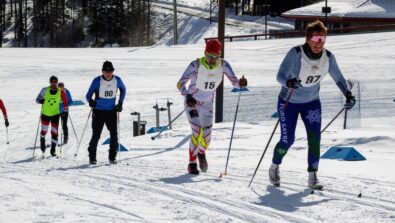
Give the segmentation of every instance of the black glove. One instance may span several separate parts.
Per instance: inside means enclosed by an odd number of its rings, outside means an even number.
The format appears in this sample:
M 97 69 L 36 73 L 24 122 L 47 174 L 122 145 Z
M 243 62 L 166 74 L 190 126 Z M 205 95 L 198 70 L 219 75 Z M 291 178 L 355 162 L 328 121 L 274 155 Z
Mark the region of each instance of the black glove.
M 296 89 L 303 86 L 301 84 L 300 82 L 302 81 L 297 78 L 293 78 L 293 79 L 286 80 L 288 81 L 286 83 L 288 88 L 291 88 Z
M 242 78 L 239 79 L 239 84 L 240 88 L 248 86 L 247 85 L 247 80 L 244 76 L 243 74 Z
M 9 125 L 9 123 L 8 119 L 5 119 L 5 126 L 8 127 Z
M 45 101 L 45 99 L 40 99 L 39 102 L 41 104 L 43 104 Z
M 115 106 L 115 110 L 118 112 L 121 112 L 123 108 L 122 107 L 122 103 L 120 102 Z
M 89 105 L 92 109 L 93 108 L 96 106 L 96 101 L 92 99 L 90 99 L 89 101 Z
M 354 97 L 350 91 L 349 90 L 346 94 L 346 104 L 345 102 L 344 107 L 346 110 L 350 110 L 356 103 L 355 97 Z
M 65 117 L 66 116 L 66 112 L 64 111 L 62 111 L 60 115 L 62 116 L 60 117 Z
M 186 97 L 186 104 L 190 107 L 194 107 L 197 103 L 196 99 L 190 94 L 189 93 Z

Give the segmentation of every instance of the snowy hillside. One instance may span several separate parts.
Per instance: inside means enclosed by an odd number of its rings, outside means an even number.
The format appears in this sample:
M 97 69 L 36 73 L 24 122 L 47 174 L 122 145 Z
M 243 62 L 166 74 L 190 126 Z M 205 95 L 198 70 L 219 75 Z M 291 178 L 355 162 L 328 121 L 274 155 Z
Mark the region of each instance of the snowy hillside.
M 333 0 L 328 3 L 328 7 L 331 7 L 331 17 L 352 18 L 356 18 L 360 17 L 365 18 L 394 18 L 395 14 L 395 6 L 393 1 L 381 0 Z M 299 8 L 288 11 L 284 15 L 301 15 L 322 16 L 326 16 L 322 11 L 322 7 L 325 7 L 325 1 L 320 1 L 320 2 L 304 7 Z
M 353 146 L 368 159 L 354 162 L 321 159 L 319 178 L 325 186 L 325 191 L 310 194 L 311 190 L 307 189 L 307 146 L 303 124 L 299 123 L 296 135 L 297 140 L 287 155 L 281 168 L 282 186 L 278 188 L 270 187 L 267 175 L 274 145 L 280 136 L 276 133 L 251 188 L 247 186 L 276 121 L 248 123 L 237 123 L 227 176 L 218 178 L 224 170 L 232 123 L 215 124 L 211 144 L 207 154 L 209 171 L 198 176 L 187 175 L 189 130 L 184 114 L 173 126 L 174 130 L 165 132 L 162 137 L 154 141 L 150 140 L 150 135 L 132 138 L 132 111 L 140 111 L 150 127 L 154 125 L 154 106 L 157 101 L 163 107 L 168 99 L 175 103 L 172 108 L 173 117 L 182 110 L 182 98 L 177 91 L 176 83 L 190 61 L 202 56 L 204 45 L 200 44 L 170 47 L 162 47 L 103 49 L 1 49 L 0 96 L 8 109 L 10 122 L 9 133 L 10 144 L 6 145 L 5 125 L 0 124 L 0 222 L 260 222 L 395 222 L 395 177 L 394 173 L 395 115 L 362 120 L 362 128 L 347 129 L 331 126 L 322 136 L 322 152 L 335 145 Z M 93 78 L 98 75 L 104 60 L 111 60 L 114 64 L 116 73 L 121 76 L 127 87 L 127 96 L 121 116 L 121 143 L 130 150 L 120 154 L 118 166 L 107 166 L 108 146 L 98 146 L 98 166 L 88 166 L 87 145 L 91 136 L 90 119 L 78 156 L 74 157 L 77 145 L 70 123 L 70 142 L 63 147 L 64 155 L 58 159 L 31 157 L 41 107 L 34 102 L 40 89 L 48 84 L 49 77 L 55 73 L 77 99 L 83 99 Z M 368 81 L 394 81 L 394 70 L 395 32 L 328 37 L 326 48 L 335 54 L 339 65 L 346 77 Z M 277 86 L 275 78 L 278 67 L 289 48 L 304 42 L 303 38 L 227 43 L 225 55 L 237 74 L 245 75 L 250 86 Z M 70 114 L 79 138 L 82 133 L 89 111 L 89 106 L 72 106 Z M 377 88 L 377 92 L 386 90 L 395 99 L 394 89 Z M 104 127 L 101 142 L 108 138 L 108 131 Z M 161 123 L 166 123 L 163 115 Z
M 209 20 L 203 18 L 209 18 L 210 1 L 190 0 L 181 0 L 177 2 L 179 12 L 178 13 L 178 33 L 179 37 L 178 42 L 180 44 L 194 44 L 204 42 L 204 38 L 215 37 L 218 35 L 218 27 L 217 18 L 218 6 L 215 2 L 212 6 L 212 16 L 214 22 L 210 23 Z M 261 34 L 265 33 L 265 16 L 255 16 L 241 15 L 235 16 L 233 9 L 226 9 L 226 17 L 225 36 L 256 34 Z M 155 22 L 157 38 L 158 40 L 157 45 L 173 45 L 173 23 L 172 0 L 157 0 L 152 3 L 153 7 L 153 13 Z M 268 30 L 275 29 L 294 29 L 294 22 L 280 17 L 272 17 L 268 16 Z

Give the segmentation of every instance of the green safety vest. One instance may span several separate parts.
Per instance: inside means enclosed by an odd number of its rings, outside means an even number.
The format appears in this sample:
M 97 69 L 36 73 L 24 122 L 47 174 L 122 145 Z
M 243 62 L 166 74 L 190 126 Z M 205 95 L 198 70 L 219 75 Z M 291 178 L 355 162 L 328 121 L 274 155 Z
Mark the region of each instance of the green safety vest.
M 59 88 L 57 88 L 57 92 L 54 96 L 50 93 L 50 89 L 52 88 L 48 87 L 44 96 L 45 101 L 42 107 L 42 114 L 48 116 L 52 116 L 60 114 L 59 107 L 59 106 L 61 102 L 61 89 Z

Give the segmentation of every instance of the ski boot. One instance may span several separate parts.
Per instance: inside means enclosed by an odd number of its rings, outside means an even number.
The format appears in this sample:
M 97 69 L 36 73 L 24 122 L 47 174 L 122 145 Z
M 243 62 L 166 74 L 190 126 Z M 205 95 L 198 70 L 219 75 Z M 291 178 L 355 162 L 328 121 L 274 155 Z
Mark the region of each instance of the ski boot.
M 89 164 L 92 165 L 96 165 L 97 163 L 96 157 L 96 153 L 92 152 L 89 152 Z
M 63 144 L 63 145 L 68 143 L 68 135 L 64 135 Z
M 89 165 L 96 165 L 97 163 L 97 161 L 95 160 L 90 160 L 89 163 Z
M 56 146 L 57 144 L 56 143 L 52 143 L 51 146 L 50 153 L 52 157 L 55 157 L 56 155 Z
M 199 166 L 200 170 L 203 172 L 207 172 L 208 168 L 208 165 L 205 154 L 198 153 L 197 158 L 198 156 Z
M 279 169 L 279 165 L 275 164 L 271 164 L 270 168 L 269 169 L 269 179 L 272 185 L 276 187 L 279 187 L 280 185 L 280 178 Z
M 112 160 L 110 158 L 109 163 L 111 165 L 116 165 L 117 164 L 117 160 L 116 159 Z
M 197 168 L 197 163 L 190 163 L 188 166 L 188 173 L 190 174 L 199 175 L 199 170 Z
M 45 141 L 45 137 L 42 137 L 41 135 L 40 140 L 40 147 L 43 154 L 45 153 L 46 148 Z
M 308 186 L 312 189 L 317 190 L 321 190 L 323 189 L 323 185 L 319 184 L 319 181 L 317 177 L 317 172 L 315 171 L 313 172 L 309 172 L 308 182 Z

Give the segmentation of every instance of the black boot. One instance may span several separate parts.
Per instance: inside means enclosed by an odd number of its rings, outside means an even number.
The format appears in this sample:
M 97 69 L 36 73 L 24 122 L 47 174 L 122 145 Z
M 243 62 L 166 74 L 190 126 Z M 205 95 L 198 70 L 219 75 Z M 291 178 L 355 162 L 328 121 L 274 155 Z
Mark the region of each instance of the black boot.
M 63 144 L 67 144 L 68 142 L 68 135 L 64 135 L 64 137 Z
M 95 160 L 90 160 L 89 163 L 91 165 L 96 165 L 97 163 L 97 161 Z
M 98 164 L 97 163 L 96 158 L 96 151 L 90 147 L 88 147 L 89 157 L 89 164 L 94 165 Z
M 50 152 L 51 156 L 56 156 L 56 143 L 52 143 L 51 146 Z
M 190 163 L 188 166 L 188 173 L 190 174 L 199 175 L 199 170 L 197 168 L 197 163 Z
M 40 144 L 41 150 L 44 154 L 46 149 L 45 141 L 45 137 L 40 137 Z
M 109 164 L 115 164 L 113 165 L 117 164 L 117 162 L 115 158 L 114 160 L 109 160 Z
M 109 163 L 112 164 L 117 164 L 116 158 L 117 154 L 117 152 L 113 150 L 110 149 L 108 159 L 109 157 Z
M 198 153 L 198 155 L 199 167 L 202 172 L 207 172 L 208 168 L 208 165 L 205 154 Z

